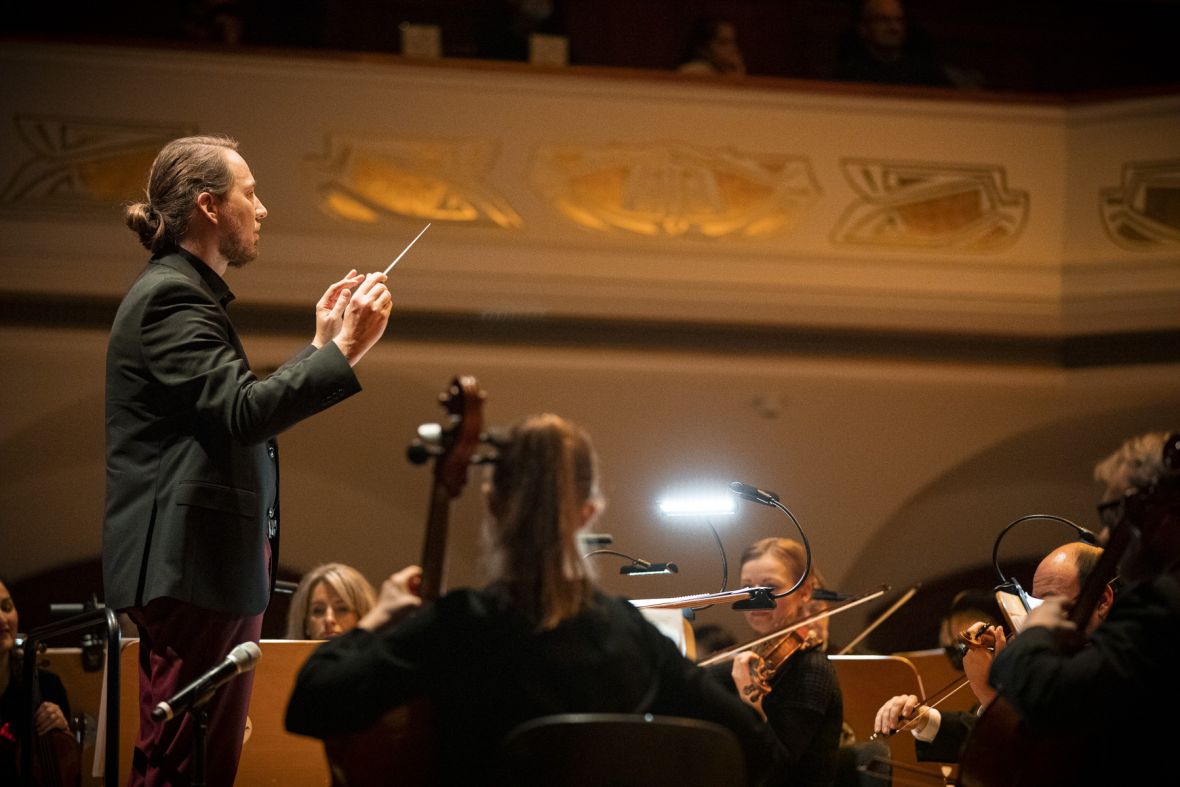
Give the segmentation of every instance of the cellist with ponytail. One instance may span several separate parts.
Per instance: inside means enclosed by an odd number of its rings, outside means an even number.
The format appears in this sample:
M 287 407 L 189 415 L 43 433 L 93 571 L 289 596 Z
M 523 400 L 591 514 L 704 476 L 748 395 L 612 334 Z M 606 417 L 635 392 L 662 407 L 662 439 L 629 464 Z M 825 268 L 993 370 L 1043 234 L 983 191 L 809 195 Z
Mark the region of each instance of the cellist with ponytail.
M 758 784 L 776 767 L 777 743 L 757 715 L 692 663 L 628 601 L 603 594 L 594 582 L 577 537 L 602 509 L 595 457 L 589 438 L 579 427 L 553 414 L 526 417 L 496 442 L 497 453 L 485 485 L 487 509 L 483 538 L 488 583 L 480 588 L 456 588 L 426 603 L 415 593 L 423 575 L 417 566 L 406 567 L 384 582 L 377 604 L 354 630 L 319 647 L 300 670 L 286 713 L 288 730 L 325 739 L 367 729 L 391 709 L 425 697 L 430 701 L 438 755 L 433 784 L 497 784 L 497 749 L 508 732 L 527 720 L 558 713 L 645 713 L 692 717 L 717 722 L 733 730 L 744 748 L 749 782 Z M 609 752 L 587 752 L 587 757 L 609 756 Z

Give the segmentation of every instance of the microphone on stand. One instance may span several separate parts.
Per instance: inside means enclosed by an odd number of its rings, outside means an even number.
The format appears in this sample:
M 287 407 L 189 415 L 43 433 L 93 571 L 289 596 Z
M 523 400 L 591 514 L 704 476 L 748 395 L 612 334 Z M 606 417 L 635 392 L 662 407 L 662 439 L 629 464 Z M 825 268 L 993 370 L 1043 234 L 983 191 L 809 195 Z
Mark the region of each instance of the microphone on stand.
M 199 677 L 168 700 L 158 703 L 151 713 L 152 718 L 156 720 L 171 720 L 176 714 L 201 704 L 219 687 L 241 673 L 252 670 L 262 654 L 257 643 L 250 641 L 235 646 L 222 662 Z

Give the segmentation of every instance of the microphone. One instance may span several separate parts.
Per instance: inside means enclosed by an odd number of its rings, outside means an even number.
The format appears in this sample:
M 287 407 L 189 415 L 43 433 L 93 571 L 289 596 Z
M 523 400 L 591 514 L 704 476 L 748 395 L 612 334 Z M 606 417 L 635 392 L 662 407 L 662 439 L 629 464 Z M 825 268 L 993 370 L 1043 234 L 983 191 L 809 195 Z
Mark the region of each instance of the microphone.
M 670 562 L 660 563 L 651 563 L 642 559 L 634 558 L 634 562 L 630 565 L 625 565 L 620 568 L 620 574 L 629 575 L 672 574 L 678 573 L 678 566 L 674 563 Z
M 238 674 L 252 670 L 261 655 L 259 645 L 251 641 L 242 643 L 234 647 L 221 663 L 199 677 L 168 700 L 158 703 L 151 713 L 152 718 L 156 720 L 171 720 L 176 714 L 203 703 L 215 690 Z
M 738 481 L 730 482 L 729 488 L 732 492 L 742 498 L 747 500 L 769 506 L 774 506 L 780 500 L 780 496 L 776 493 L 758 488 Z

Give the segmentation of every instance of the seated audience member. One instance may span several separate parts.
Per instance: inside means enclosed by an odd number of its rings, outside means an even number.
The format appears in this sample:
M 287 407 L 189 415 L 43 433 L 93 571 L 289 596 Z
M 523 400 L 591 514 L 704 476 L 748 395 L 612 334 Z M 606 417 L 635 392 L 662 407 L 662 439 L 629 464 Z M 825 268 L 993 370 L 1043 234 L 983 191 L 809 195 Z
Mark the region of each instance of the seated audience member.
M 530 57 L 530 41 L 534 34 L 555 35 L 566 35 L 564 0 L 483 0 L 477 7 L 477 46 L 478 56 L 485 59 L 520 61 L 528 61 Z
M 713 18 L 701 19 L 694 27 L 686 54 L 678 68 L 678 73 L 713 76 L 742 76 L 747 72 L 743 56 L 738 44 L 736 30 L 733 24 L 724 20 Z
M 411 565 L 384 581 L 377 603 L 352 632 L 320 645 L 300 671 L 286 712 L 286 726 L 291 732 L 325 738 L 367 730 L 388 711 L 421 697 L 429 702 L 439 749 L 436 768 L 438 784 L 496 784 L 500 742 L 519 724 L 541 716 L 563 713 L 644 713 L 700 718 L 724 725 L 734 732 L 745 753 L 749 782 L 758 784 L 771 768 L 781 765 L 781 747 L 755 713 L 689 660 L 627 600 L 606 595 L 596 587 L 576 536 L 601 509 L 594 452 L 586 433 L 560 417 L 548 414 L 528 417 L 513 427 L 498 450 L 485 490 L 488 514 L 484 539 L 490 583 L 479 589 L 457 589 L 426 603 L 415 592 L 421 583 L 421 568 Z
M 30 721 L 34 736 L 65 735 L 65 746 L 50 746 L 54 757 L 70 761 L 57 763 L 61 769 L 68 765 L 74 773 L 78 773 L 77 751 L 69 750 L 73 740 L 69 722 L 70 708 L 65 689 L 58 675 L 42 669 L 37 671 L 38 688 L 41 700 L 30 720 L 27 706 L 22 705 L 27 696 L 22 685 L 22 652 L 16 648 L 16 636 L 20 627 L 17 609 L 5 582 L 0 581 L 0 784 L 7 785 L 23 784 L 20 773 L 20 740 L 30 732 Z
M 863 0 L 854 30 L 848 37 L 838 66 L 837 79 L 874 83 L 937 86 L 948 86 L 952 84 L 943 65 L 935 57 L 929 46 L 912 35 L 901 0 Z
M 316 567 L 303 576 L 292 598 L 288 614 L 287 638 L 314 640 L 333 638 L 352 630 L 360 619 L 371 610 L 375 602 L 375 590 L 360 572 L 350 566 L 338 563 L 328 563 Z

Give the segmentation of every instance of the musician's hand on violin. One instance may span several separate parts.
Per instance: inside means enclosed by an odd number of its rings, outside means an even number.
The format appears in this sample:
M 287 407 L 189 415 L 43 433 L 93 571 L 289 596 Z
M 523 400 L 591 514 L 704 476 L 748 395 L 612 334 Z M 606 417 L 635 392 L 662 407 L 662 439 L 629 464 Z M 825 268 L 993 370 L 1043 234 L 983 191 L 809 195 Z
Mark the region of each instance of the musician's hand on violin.
M 42 735 L 54 729 L 58 729 L 69 732 L 69 724 L 62 710 L 57 704 L 46 701 L 39 706 L 33 716 L 34 726 L 37 734 Z
M 883 735 L 892 734 L 912 719 L 922 706 L 918 697 L 912 695 L 898 695 L 885 702 L 877 712 L 874 724 L 874 732 Z M 924 718 L 914 726 L 920 731 L 928 721 Z
M 383 582 L 376 604 L 358 623 L 358 627 L 373 631 L 401 620 L 421 605 L 422 601 L 419 592 L 422 581 L 422 570 L 419 566 L 411 565 L 393 574 Z
M 988 683 L 988 675 L 994 656 L 1002 650 L 1006 643 L 1006 636 L 1001 626 L 986 626 L 982 623 L 973 625 L 966 631 L 980 643 L 991 643 L 991 649 L 985 644 L 978 646 L 969 646 L 963 656 L 963 668 L 973 693 L 984 708 L 994 699 L 996 692 Z M 982 627 L 975 630 L 975 626 Z
M 1035 626 L 1042 626 L 1056 631 L 1069 632 L 1075 632 L 1078 626 L 1068 619 L 1064 598 L 1051 596 L 1044 599 L 1042 603 L 1030 612 L 1026 620 L 1023 631 Z
M 734 657 L 731 672 L 740 697 L 760 714 L 765 721 L 766 717 L 762 707 L 762 698 L 772 690 L 766 680 L 763 659 L 756 653 L 751 650 L 747 650 Z

